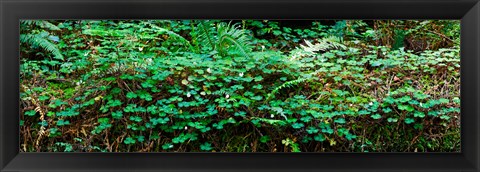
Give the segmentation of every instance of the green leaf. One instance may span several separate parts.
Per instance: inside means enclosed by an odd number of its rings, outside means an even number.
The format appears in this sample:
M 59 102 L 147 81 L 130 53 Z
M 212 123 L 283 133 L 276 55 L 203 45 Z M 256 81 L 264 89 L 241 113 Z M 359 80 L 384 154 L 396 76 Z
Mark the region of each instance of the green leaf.
M 98 118 L 98 122 L 101 123 L 105 123 L 103 124 L 109 123 L 109 118 Z
M 443 104 L 449 103 L 449 100 L 444 98 L 440 98 L 438 101 Z
M 117 119 L 121 119 L 123 116 L 123 112 L 121 111 L 115 111 L 117 112 L 112 112 L 111 116 L 112 114 L 112 118 Z
M 260 142 L 265 143 L 267 143 L 270 139 L 270 137 L 266 135 L 264 137 L 263 135 L 260 139 Z
M 33 116 L 37 113 L 36 112 L 35 110 L 28 110 L 30 111 L 26 111 L 24 114 L 28 116 Z
M 48 126 L 48 122 L 45 120 L 42 121 L 38 123 L 38 124 L 42 126 L 47 127 Z
M 450 118 L 450 116 L 444 115 L 443 115 L 439 117 L 442 119 L 447 120 L 451 119 Z
M 417 99 L 422 100 L 428 98 L 429 96 L 425 94 L 417 92 L 418 93 L 414 93 L 414 97 Z
M 404 96 L 398 99 L 397 100 L 402 103 L 405 103 L 411 100 L 412 100 L 410 96 Z
M 296 129 L 303 128 L 304 126 L 304 124 L 302 123 L 296 123 L 292 124 L 292 127 Z
M 314 127 L 308 127 L 308 129 L 306 130 L 308 134 L 314 134 L 319 132 L 319 129 L 318 129 Z
M 258 84 L 254 86 L 251 88 L 258 89 L 262 89 L 264 87 L 262 85 Z
M 406 124 L 410 124 L 416 121 L 412 118 L 406 118 L 405 121 Z
M 399 104 L 398 107 L 399 110 L 405 110 L 409 112 L 411 112 L 415 110 L 414 107 L 413 107 L 410 105 L 405 105 Z
M 56 125 L 59 126 L 71 125 L 69 124 L 71 123 L 67 120 L 59 119 L 61 120 L 58 120 Z
M 245 117 L 246 113 L 247 112 L 241 111 L 237 111 L 239 112 L 235 112 L 234 115 L 234 116 L 238 116 Z
M 388 118 L 387 121 L 391 123 L 397 122 L 399 120 L 396 118 Z
M 136 122 L 141 122 L 142 120 L 143 119 L 139 116 L 130 116 L 130 118 L 129 119 Z
M 362 110 L 358 111 L 358 114 L 361 115 L 367 115 L 371 113 L 370 111 L 365 110 Z
M 145 141 L 145 137 L 143 136 L 138 136 L 137 138 L 138 142 L 142 143 L 143 142 Z
M 347 121 L 343 118 L 339 118 L 333 121 L 336 123 L 343 124 L 347 123 L 345 122 Z
M 415 124 L 414 127 L 415 129 L 419 129 L 419 130 L 423 129 L 423 125 L 419 123 Z
M 341 78 L 343 77 L 337 76 L 333 78 L 335 79 L 334 80 L 337 82 L 343 79 Z
M 384 98 L 384 102 L 385 102 L 389 104 L 394 104 L 395 103 L 395 99 L 392 97 L 386 97 L 388 98 Z
M 388 113 L 392 112 L 392 109 L 387 107 L 388 108 L 384 108 L 382 109 L 384 113 Z
M 454 97 L 453 100 L 454 103 L 459 104 L 460 104 L 460 98 L 458 97 Z
M 50 127 L 49 132 L 50 130 L 49 137 L 51 137 L 61 136 L 61 133 L 58 128 L 51 128 Z
M 263 78 L 262 76 L 256 76 L 254 79 L 255 82 L 258 82 L 264 79 Z
M 162 149 L 167 150 L 168 149 L 172 149 L 174 147 L 173 144 L 169 143 L 164 144 L 162 145 Z
M 425 113 L 424 113 L 420 111 L 415 111 L 414 113 L 414 117 L 424 118 L 425 117 Z
M 324 133 L 333 134 L 334 132 L 334 130 L 330 128 L 326 128 L 322 129 L 323 134 Z
M 314 140 L 317 141 L 322 142 L 326 140 L 324 136 L 321 134 L 317 134 L 319 135 L 314 136 Z
M 43 96 L 43 95 L 39 97 L 40 102 L 41 101 L 44 101 L 50 99 L 50 97 L 48 96 Z
M 379 114 L 375 114 L 370 116 L 374 119 L 380 119 L 382 116 Z
M 140 96 L 138 97 L 147 101 L 150 101 L 154 98 L 147 92 L 142 90 L 142 91 L 137 92 L 137 95 Z
M 137 98 L 138 97 L 137 94 L 136 94 L 133 92 L 128 92 L 126 95 L 126 97 L 130 99 Z
M 108 102 L 109 106 L 112 107 L 119 106 L 123 103 L 119 100 L 111 100 L 109 101 Z
M 203 143 L 205 144 L 200 145 L 200 149 L 204 151 L 209 151 L 213 149 L 211 146 L 211 144 L 207 142 Z
M 130 145 L 135 143 L 136 142 L 135 139 L 131 138 L 132 137 L 127 137 L 124 141 L 125 144 Z

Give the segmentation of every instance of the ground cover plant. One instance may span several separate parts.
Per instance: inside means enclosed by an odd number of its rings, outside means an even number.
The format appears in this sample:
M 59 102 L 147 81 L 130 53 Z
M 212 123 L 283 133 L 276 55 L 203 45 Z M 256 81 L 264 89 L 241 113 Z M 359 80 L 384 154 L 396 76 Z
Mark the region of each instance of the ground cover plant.
M 456 152 L 460 151 L 460 22 L 451 20 L 324 20 L 320 21 L 300 20 L 110 20 L 21 20 L 20 25 L 20 151 L 25 152 Z

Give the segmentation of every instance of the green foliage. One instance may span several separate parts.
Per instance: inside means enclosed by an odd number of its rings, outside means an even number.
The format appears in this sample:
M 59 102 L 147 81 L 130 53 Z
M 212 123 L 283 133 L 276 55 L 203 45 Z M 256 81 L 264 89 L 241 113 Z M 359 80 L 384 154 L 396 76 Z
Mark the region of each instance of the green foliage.
M 389 25 L 379 21 L 334 21 L 330 24 L 315 20 L 305 27 L 288 26 L 285 21 L 254 20 L 234 21 L 204 20 L 149 20 L 139 21 L 119 20 L 67 21 L 25 21 L 21 23 L 22 54 L 21 75 L 22 134 L 29 132 L 47 146 L 34 146 L 37 140 L 24 140 L 29 151 L 107 151 L 111 152 L 142 151 L 156 152 L 161 151 L 255 152 L 346 151 L 358 152 L 375 151 L 458 151 L 460 102 L 459 93 L 460 57 L 458 44 L 446 43 L 420 49 L 404 43 L 417 33 L 423 38 L 441 41 L 426 32 L 435 24 L 445 24 L 446 32 L 457 28 L 454 22 L 397 22 L 412 30 L 388 32 Z M 450 39 L 455 40 L 456 33 L 439 32 Z M 39 131 L 47 131 L 48 140 L 38 135 Z
M 223 57 L 230 55 L 240 55 L 248 57 L 251 48 L 248 37 L 244 30 L 238 29 L 238 25 L 234 25 L 222 23 L 214 23 L 211 21 L 203 21 L 199 20 L 197 25 L 198 31 L 193 33 L 196 37 L 195 36 L 195 41 L 198 47 L 204 46 L 209 46 L 210 50 L 211 50 L 210 54 L 218 54 Z M 202 47 L 201 49 L 207 49 L 206 47 Z M 215 28 L 211 26 L 216 25 Z
M 39 47 L 53 54 L 55 59 L 64 60 L 63 55 L 58 47 L 52 41 L 58 42 L 58 37 L 50 34 L 46 29 L 55 31 L 60 29 L 56 26 L 48 21 L 28 20 L 22 20 L 21 25 L 22 30 L 19 38 L 21 43 L 24 43 L 32 47 Z M 27 30 L 27 28 L 31 28 L 36 26 L 36 29 Z
M 207 142 L 203 143 L 205 144 L 200 145 L 200 149 L 204 151 L 209 151 L 213 149 L 211 146 L 211 144 Z
M 128 145 L 135 144 L 136 142 L 133 138 L 129 137 L 127 137 L 124 141 L 124 143 Z

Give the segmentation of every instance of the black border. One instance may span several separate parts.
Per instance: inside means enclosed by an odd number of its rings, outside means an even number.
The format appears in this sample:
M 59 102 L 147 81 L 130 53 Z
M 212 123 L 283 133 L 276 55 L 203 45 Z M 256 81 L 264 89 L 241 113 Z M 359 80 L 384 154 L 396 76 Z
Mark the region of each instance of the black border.
M 161 171 L 367 171 L 453 171 L 478 172 L 480 168 L 479 129 L 480 81 L 479 77 L 480 39 L 480 0 L 296 0 L 144 0 L 135 1 L 131 0 L 15 0 L 0 0 L 0 109 L 0 171 Z M 18 23 L 20 19 L 161 19 L 318 19 L 461 19 L 461 71 L 462 153 L 456 153 L 19 153 L 18 137 L 19 85 L 18 39 L 19 35 Z

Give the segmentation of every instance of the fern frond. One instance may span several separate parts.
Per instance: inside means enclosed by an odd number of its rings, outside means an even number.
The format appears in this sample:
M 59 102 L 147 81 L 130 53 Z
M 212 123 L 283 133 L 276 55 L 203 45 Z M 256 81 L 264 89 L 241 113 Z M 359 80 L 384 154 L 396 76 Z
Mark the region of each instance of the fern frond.
M 30 44 L 28 45 L 40 47 L 53 54 L 55 59 L 64 60 L 63 56 L 61 52 L 55 44 L 51 42 L 43 36 L 41 35 L 43 34 L 21 34 L 20 37 L 20 42 L 23 43 Z
M 133 66 L 129 66 L 127 62 L 125 61 L 119 61 L 114 63 L 116 64 L 112 67 L 106 70 L 106 74 L 110 75 L 111 74 L 115 73 L 119 73 L 127 71 L 129 68 L 133 68 Z
M 275 93 L 276 94 L 281 90 L 288 87 L 289 88 L 295 86 L 308 80 L 307 78 L 300 78 L 295 80 L 289 81 L 288 81 L 277 87 L 269 93 L 266 99 L 266 100 L 270 100 L 271 98 L 275 97 Z
M 306 74 L 301 75 L 298 79 L 294 80 L 288 81 L 277 87 L 268 94 L 266 100 L 271 100 L 269 99 L 275 97 L 275 93 L 276 94 L 281 90 L 285 88 L 291 88 L 291 87 L 299 85 L 301 83 L 314 81 L 312 80 L 318 80 L 317 76 L 316 78 L 315 76 L 321 71 L 320 69 L 313 72 Z
M 333 36 L 329 36 L 331 37 L 324 38 L 320 40 L 319 41 L 318 43 L 314 44 L 313 44 L 307 40 L 305 40 L 306 46 L 302 45 L 299 46 L 305 51 L 310 52 L 325 51 L 331 49 L 344 49 L 348 48 L 344 45 L 339 42 L 341 42 L 340 38 Z
M 235 39 L 231 36 L 227 35 L 226 35 L 222 36 L 222 37 L 220 41 L 222 42 L 224 41 L 228 41 L 233 44 L 234 44 L 236 49 L 234 50 L 237 50 L 238 49 L 241 53 L 242 54 L 246 57 L 250 57 L 249 56 L 247 52 L 247 49 L 242 45 Z
M 43 20 L 21 20 L 21 23 L 27 25 L 35 25 L 40 27 L 44 29 L 55 30 L 62 30 L 57 26 L 55 25 L 50 22 Z
M 300 48 L 297 48 L 290 53 L 290 60 L 298 59 L 304 57 L 313 55 L 320 51 L 327 51 L 333 49 L 340 49 L 344 50 L 348 48 L 347 47 L 341 43 L 341 38 L 333 36 L 331 36 L 319 40 L 318 43 L 313 44 L 309 41 L 305 39 L 305 45 L 300 45 Z
M 200 21 L 200 23 L 196 26 L 200 29 L 196 32 L 195 39 L 197 44 L 204 47 L 206 46 L 211 47 L 211 51 L 218 52 L 221 56 L 225 56 L 229 54 L 240 54 L 244 56 L 249 57 L 248 53 L 251 52 L 250 41 L 246 32 L 238 27 L 238 25 L 233 25 L 224 23 L 220 23 L 216 26 L 216 30 L 209 21 Z
M 289 120 L 288 119 L 285 114 L 283 110 L 283 108 L 279 107 L 273 107 L 269 108 L 269 109 L 273 110 L 276 114 L 281 116 L 285 118 L 285 120 Z
M 191 51 L 195 52 L 195 50 L 189 41 L 180 35 L 174 32 L 164 28 L 158 26 L 152 23 L 148 22 L 147 23 L 147 24 L 157 31 L 160 34 L 167 34 L 169 36 L 176 38 L 182 42 L 186 44 Z
M 248 53 L 246 52 L 250 51 L 249 42 L 248 38 L 246 34 L 243 30 L 237 28 L 236 25 L 230 26 L 232 25 L 228 24 L 220 23 L 217 28 L 219 36 L 219 48 L 221 48 L 221 50 L 225 50 L 222 48 L 229 48 L 227 47 L 223 47 L 223 45 L 229 45 L 225 43 L 227 41 L 234 45 L 234 49 L 232 50 L 239 50 L 244 56 L 249 57 Z M 224 52 L 225 54 L 226 56 L 226 52 Z
M 209 31 L 211 28 L 206 26 L 212 24 L 207 21 L 200 21 L 197 27 L 200 28 L 197 37 L 196 41 L 197 40 L 199 44 L 202 44 L 210 46 L 213 49 L 211 50 L 215 50 L 215 44 L 213 40 L 214 39 L 214 35 Z

